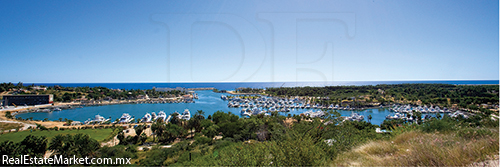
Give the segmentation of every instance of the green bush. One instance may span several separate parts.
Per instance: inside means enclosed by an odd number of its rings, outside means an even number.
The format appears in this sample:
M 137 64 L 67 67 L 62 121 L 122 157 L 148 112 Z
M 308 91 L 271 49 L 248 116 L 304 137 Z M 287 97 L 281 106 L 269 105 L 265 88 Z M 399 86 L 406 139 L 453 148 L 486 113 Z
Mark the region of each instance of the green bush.
M 196 136 L 195 141 L 192 145 L 199 145 L 208 144 L 212 142 L 212 139 L 205 137 L 197 137 Z
M 442 132 L 452 131 L 455 125 L 454 123 L 446 119 L 439 120 L 437 119 L 433 119 L 424 123 L 423 123 L 421 127 L 422 131 L 427 132 L 433 132 L 437 131 Z

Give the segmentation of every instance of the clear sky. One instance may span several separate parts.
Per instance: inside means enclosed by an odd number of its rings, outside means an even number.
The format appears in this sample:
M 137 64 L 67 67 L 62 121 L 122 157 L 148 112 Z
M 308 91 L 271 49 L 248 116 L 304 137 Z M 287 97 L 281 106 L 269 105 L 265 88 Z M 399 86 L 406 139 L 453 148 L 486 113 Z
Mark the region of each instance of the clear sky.
M 0 82 L 51 83 L 71 82 L 76 83 L 99 82 L 252 82 L 307 81 L 385 81 L 420 80 L 499 80 L 499 2 L 495 0 L 467 1 L 453 0 L 366 0 L 324 1 L 312 0 L 294 1 L 286 0 L 240 1 L 236 0 L 218 1 L 153 1 L 101 0 L 47 1 L 1 0 L 0 5 L 0 59 L 1 65 Z

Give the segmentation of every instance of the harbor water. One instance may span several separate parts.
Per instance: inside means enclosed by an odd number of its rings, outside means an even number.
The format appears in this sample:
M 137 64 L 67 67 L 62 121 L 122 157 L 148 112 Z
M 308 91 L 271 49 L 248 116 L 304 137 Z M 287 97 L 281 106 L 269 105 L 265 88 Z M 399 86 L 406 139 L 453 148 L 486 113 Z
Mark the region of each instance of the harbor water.
M 173 113 L 176 111 L 182 113 L 185 109 L 189 109 L 189 110 L 193 116 L 198 110 L 203 110 L 205 118 L 206 116 L 211 115 L 217 111 L 230 112 L 241 117 L 240 112 L 242 108 L 231 108 L 227 106 L 227 101 L 221 100 L 220 95 L 230 95 L 225 93 L 215 93 L 209 90 L 205 90 L 203 91 L 196 91 L 199 97 L 194 103 L 170 103 L 148 104 L 126 104 L 110 105 L 86 107 L 64 110 L 56 112 L 47 112 L 25 113 L 16 115 L 16 117 L 20 117 L 25 119 L 32 117 L 37 120 L 42 120 L 46 118 L 53 121 L 59 120 L 59 118 L 83 122 L 88 119 L 91 118 L 98 114 L 106 118 L 111 118 L 112 121 L 121 117 L 122 113 L 127 113 L 133 116 L 137 119 L 140 119 L 147 113 L 155 112 L 157 115 L 159 111 L 163 111 L 168 115 Z M 366 109 L 361 111 L 343 110 L 336 110 L 343 116 L 350 116 L 353 112 L 364 116 L 365 121 L 368 121 L 368 115 L 372 115 L 371 123 L 379 125 L 385 120 L 385 117 L 391 113 L 389 109 L 379 108 L 372 109 Z M 310 110 L 316 111 L 320 109 L 293 109 L 289 112 L 280 112 L 281 115 L 298 115 Z
M 68 119 L 76 121 L 84 121 L 98 114 L 106 118 L 113 120 L 120 118 L 123 113 L 128 113 L 138 119 L 143 117 L 147 113 L 163 111 L 168 115 L 176 111 L 181 113 L 188 108 L 193 116 L 197 110 L 203 110 L 205 116 L 211 115 L 217 111 L 231 112 L 239 116 L 242 108 L 231 108 L 227 106 L 227 101 L 223 101 L 220 97 L 222 95 L 230 95 L 223 93 L 215 93 L 209 90 L 205 91 L 196 91 L 199 97 L 194 103 L 139 104 L 126 104 L 98 106 L 79 108 L 53 112 L 24 113 L 16 115 L 16 117 L 27 118 L 33 117 L 33 119 L 42 120 L 46 118 L 50 120 Z M 453 80 L 449 81 L 353 81 L 317 82 L 263 82 L 207 83 L 32 83 L 38 85 L 52 86 L 57 85 L 67 87 L 95 87 L 100 86 L 115 89 L 150 89 L 154 87 L 161 88 L 174 88 L 178 87 L 189 88 L 214 88 L 222 90 L 233 90 L 240 87 L 260 88 L 277 87 L 329 86 L 346 85 L 366 85 L 389 84 L 416 83 L 435 83 L 464 85 L 477 84 L 499 84 L 499 80 Z M 341 110 L 336 110 L 343 116 L 349 116 L 354 112 L 364 116 L 364 120 L 368 121 L 368 115 L 372 115 L 371 123 L 379 125 L 385 120 L 385 117 L 391 113 L 388 109 L 380 108 L 374 108 L 361 111 Z M 289 112 L 279 114 L 285 115 L 292 114 L 298 115 L 310 110 L 316 111 L 319 109 L 293 109 Z

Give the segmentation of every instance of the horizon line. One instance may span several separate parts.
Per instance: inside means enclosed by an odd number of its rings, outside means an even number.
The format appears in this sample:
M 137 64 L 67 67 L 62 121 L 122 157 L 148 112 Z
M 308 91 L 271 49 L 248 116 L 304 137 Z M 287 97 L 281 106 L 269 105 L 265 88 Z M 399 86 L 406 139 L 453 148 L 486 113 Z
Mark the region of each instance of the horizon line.
M 436 79 L 423 79 L 421 80 L 356 80 L 348 81 L 350 80 L 330 81 L 175 81 L 171 82 L 165 81 L 122 81 L 100 82 L 24 82 L 20 81 L 18 82 L 9 82 L 12 83 L 18 83 L 39 84 L 43 83 L 44 84 L 84 84 L 89 83 L 87 84 L 109 83 L 284 83 L 291 83 L 295 82 L 296 83 L 319 82 L 324 82 L 328 83 L 337 82 L 386 82 L 409 81 L 500 81 L 500 80 L 496 79 Z M 2 82 L 5 83 L 10 83 L 8 82 Z

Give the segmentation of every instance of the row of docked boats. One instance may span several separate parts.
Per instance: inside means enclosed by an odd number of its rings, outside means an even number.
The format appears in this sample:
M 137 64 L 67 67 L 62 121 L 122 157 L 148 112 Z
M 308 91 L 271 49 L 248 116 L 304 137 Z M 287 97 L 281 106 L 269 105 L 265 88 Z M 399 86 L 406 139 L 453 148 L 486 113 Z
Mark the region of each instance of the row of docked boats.
M 409 105 L 393 105 L 392 108 L 390 108 L 391 111 L 403 113 L 419 112 L 424 113 L 451 113 L 452 111 L 445 107 L 441 109 L 439 106 L 433 106 L 427 107 L 426 105 L 422 106 L 414 106 L 407 104 Z
M 257 115 L 261 114 L 270 115 L 269 112 L 270 111 L 263 110 L 259 108 L 255 107 L 253 109 L 247 108 L 242 109 L 240 114 L 243 116 L 248 116 Z
M 158 114 L 158 115 L 154 112 L 153 111 L 150 115 L 150 113 L 146 113 L 144 117 L 141 120 L 141 122 L 147 123 L 159 120 L 166 121 L 167 117 L 167 116 L 164 111 L 160 111 Z
M 98 115 L 95 115 L 94 119 L 90 119 L 90 118 L 86 121 L 83 123 L 88 124 L 97 124 L 104 123 L 111 120 L 110 119 L 110 118 L 107 119 L 102 116 Z
M 160 120 L 164 122 L 168 122 L 171 117 L 171 115 L 167 116 L 167 115 L 164 111 L 160 111 L 157 115 L 155 112 L 150 113 L 146 113 L 140 120 L 139 122 L 146 123 L 154 122 L 155 121 Z M 83 123 L 86 124 L 99 124 L 111 121 L 111 117 L 107 119 L 102 116 L 98 115 L 97 115 L 92 119 L 89 119 Z M 121 117 L 116 121 L 112 123 L 118 123 L 123 124 L 132 123 L 135 119 L 134 117 L 127 113 L 123 113 Z M 191 117 L 190 111 L 188 109 L 184 109 L 186 110 L 181 114 L 180 114 L 176 111 L 173 113 L 177 113 L 177 118 L 185 120 L 189 120 Z
M 62 111 L 62 109 L 58 107 L 54 107 L 56 108 L 51 108 L 37 109 L 39 108 L 32 110 L 30 111 L 32 112 L 55 112 Z
M 298 98 L 292 99 L 285 98 L 269 97 L 263 97 L 252 99 L 244 99 L 237 96 L 229 98 L 225 95 L 221 95 L 221 100 L 228 100 L 228 107 L 255 108 L 255 107 L 260 108 L 266 108 L 273 112 L 275 111 L 284 112 L 288 112 L 292 109 L 347 109 L 345 110 L 354 109 L 347 106 L 343 107 L 336 104 L 337 105 L 332 104 L 328 106 L 320 104 L 311 104 L 307 103 L 307 100 Z
M 324 111 L 321 110 L 315 111 L 310 110 L 303 113 L 303 114 L 312 118 L 318 117 L 322 117 L 326 115 L 325 114 Z
M 415 114 L 411 112 L 407 113 L 401 113 L 397 112 L 393 114 L 391 114 L 386 116 L 386 119 L 391 119 L 389 120 L 396 119 L 402 119 L 408 121 L 413 121 L 413 114 Z M 458 111 L 451 113 L 447 113 L 449 117 L 455 117 L 453 118 L 461 116 L 464 118 L 468 118 L 470 114 L 462 111 Z M 429 115 L 424 115 L 423 117 L 424 121 L 425 119 L 429 119 L 433 116 Z
M 355 113 L 353 112 L 350 116 L 346 117 L 344 117 L 344 120 L 351 121 L 359 121 L 357 122 L 364 120 L 364 116 L 362 115 L 357 114 L 359 113 Z
M 274 112 L 278 112 L 277 111 L 267 110 L 261 108 L 255 107 L 251 109 L 250 108 L 246 108 L 242 109 L 240 114 L 243 116 L 249 116 L 263 114 L 267 116 L 270 116 L 270 113 Z M 320 110 L 316 111 L 310 110 L 303 113 L 306 116 L 313 117 L 311 118 L 317 117 L 321 117 L 325 115 L 324 111 Z

